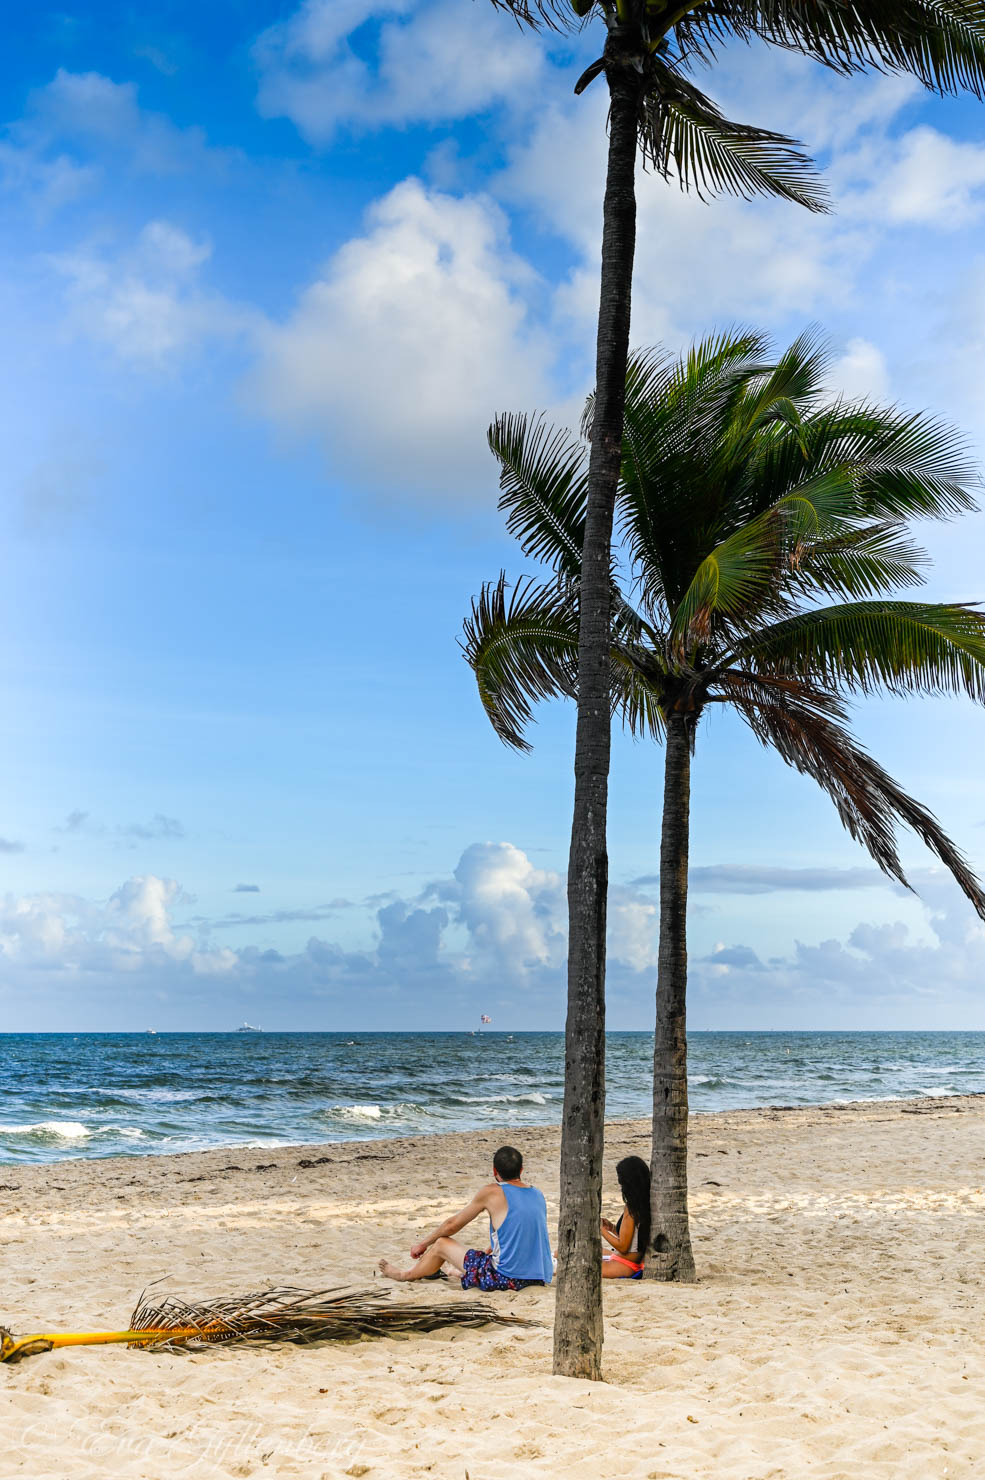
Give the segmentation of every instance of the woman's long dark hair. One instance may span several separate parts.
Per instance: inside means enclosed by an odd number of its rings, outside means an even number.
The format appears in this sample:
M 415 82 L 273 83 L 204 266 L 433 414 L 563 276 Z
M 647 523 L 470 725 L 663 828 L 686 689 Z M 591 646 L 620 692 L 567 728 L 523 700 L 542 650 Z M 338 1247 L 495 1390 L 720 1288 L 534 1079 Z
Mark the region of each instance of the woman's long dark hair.
M 649 1167 L 643 1159 L 637 1156 L 630 1156 L 623 1159 L 617 1164 L 616 1173 L 625 1206 L 633 1217 L 637 1233 L 637 1259 L 642 1263 L 649 1243 L 651 1221 L 650 1204 L 651 1179 Z

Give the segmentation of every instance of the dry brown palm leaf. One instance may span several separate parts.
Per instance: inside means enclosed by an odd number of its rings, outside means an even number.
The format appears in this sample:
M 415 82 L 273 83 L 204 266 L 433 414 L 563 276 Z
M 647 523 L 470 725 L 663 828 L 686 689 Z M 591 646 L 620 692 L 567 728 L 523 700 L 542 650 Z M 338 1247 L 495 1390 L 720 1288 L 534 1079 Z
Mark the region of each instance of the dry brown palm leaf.
M 46 1333 L 16 1337 L 0 1326 L 0 1362 L 13 1362 L 47 1351 L 69 1347 L 108 1344 L 163 1350 L 196 1347 L 201 1343 L 302 1344 L 330 1341 L 350 1342 L 373 1337 L 403 1337 L 450 1327 L 472 1328 L 490 1324 L 530 1327 L 539 1323 L 517 1315 L 501 1313 L 489 1305 L 475 1302 L 419 1303 L 389 1300 L 389 1291 L 359 1290 L 343 1287 L 314 1292 L 292 1287 L 283 1287 L 246 1295 L 191 1302 L 171 1296 L 149 1297 L 143 1292 L 126 1331 L 78 1333 Z

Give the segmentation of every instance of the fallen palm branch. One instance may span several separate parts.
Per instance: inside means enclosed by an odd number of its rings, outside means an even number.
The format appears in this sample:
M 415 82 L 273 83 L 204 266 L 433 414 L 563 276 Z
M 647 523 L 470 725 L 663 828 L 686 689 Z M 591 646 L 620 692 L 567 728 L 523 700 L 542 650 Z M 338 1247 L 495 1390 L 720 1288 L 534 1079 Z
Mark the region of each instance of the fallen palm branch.
M 500 1313 L 488 1305 L 476 1302 L 427 1304 L 388 1300 L 389 1291 L 335 1289 L 313 1292 L 286 1286 L 253 1294 L 190 1303 L 171 1296 L 148 1299 L 146 1290 L 141 1296 L 126 1331 L 35 1334 L 17 1337 L 0 1326 L 0 1362 L 15 1362 L 40 1353 L 70 1347 L 122 1343 L 134 1348 L 171 1349 L 194 1347 L 201 1343 L 300 1344 L 333 1341 L 350 1342 L 373 1337 L 403 1337 L 450 1327 L 467 1328 L 491 1324 L 530 1327 L 538 1323 L 516 1315 Z

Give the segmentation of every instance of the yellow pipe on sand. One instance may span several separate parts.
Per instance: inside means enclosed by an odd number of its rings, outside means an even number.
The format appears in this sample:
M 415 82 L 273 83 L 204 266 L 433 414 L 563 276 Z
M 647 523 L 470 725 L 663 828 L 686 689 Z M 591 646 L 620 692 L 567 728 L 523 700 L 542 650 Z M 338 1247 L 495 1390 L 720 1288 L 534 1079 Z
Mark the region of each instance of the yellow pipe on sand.
M 180 1342 L 208 1334 L 208 1328 L 197 1327 L 108 1332 L 36 1334 L 18 1337 L 0 1326 L 0 1362 L 16 1362 L 30 1356 L 64 1348 L 105 1344 L 152 1344 L 156 1342 L 175 1341 Z

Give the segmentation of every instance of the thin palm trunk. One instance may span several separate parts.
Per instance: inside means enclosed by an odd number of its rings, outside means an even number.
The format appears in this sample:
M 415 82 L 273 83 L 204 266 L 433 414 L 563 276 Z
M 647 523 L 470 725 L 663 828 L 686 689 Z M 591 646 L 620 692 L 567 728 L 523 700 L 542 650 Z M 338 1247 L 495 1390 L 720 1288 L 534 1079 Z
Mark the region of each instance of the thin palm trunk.
M 687 959 L 686 921 L 688 877 L 690 777 L 691 751 L 685 716 L 669 712 L 667 725 L 664 798 L 660 860 L 660 922 L 654 1053 L 652 1151 L 651 1156 L 651 1242 L 645 1264 L 645 1278 L 692 1283 L 696 1276 L 688 1220 L 687 1157 L 688 1113 L 686 1015 Z
M 598 1380 L 601 1376 L 602 1322 L 600 1229 L 605 1090 L 605 948 L 607 877 L 606 816 L 610 744 L 610 677 L 609 660 L 611 531 L 620 464 L 636 221 L 635 184 L 640 78 L 623 60 L 611 37 L 606 49 L 610 102 L 609 155 L 604 205 L 601 284 L 596 367 L 596 393 L 581 581 L 574 809 L 568 871 L 569 938 L 564 1107 L 562 1127 L 558 1272 L 553 1369 L 556 1374 Z

